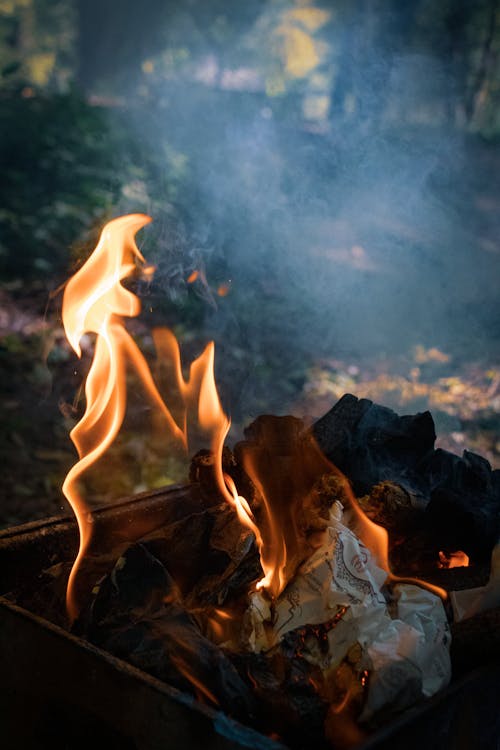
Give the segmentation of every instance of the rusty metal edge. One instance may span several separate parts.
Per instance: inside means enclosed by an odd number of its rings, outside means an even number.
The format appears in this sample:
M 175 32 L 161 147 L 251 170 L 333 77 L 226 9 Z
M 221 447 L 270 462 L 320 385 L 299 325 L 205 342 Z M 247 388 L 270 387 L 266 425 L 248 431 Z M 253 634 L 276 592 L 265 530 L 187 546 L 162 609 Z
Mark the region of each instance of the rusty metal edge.
M 45 636 L 45 644 L 51 637 L 71 648 L 75 648 L 91 667 L 97 663 L 103 668 L 99 675 L 105 677 L 106 672 L 114 672 L 128 691 L 128 683 L 145 688 L 148 693 L 161 696 L 177 712 L 188 713 L 188 719 L 183 715 L 184 723 L 190 723 L 193 711 L 198 716 L 205 728 L 203 747 L 209 748 L 214 746 L 223 750 L 251 747 L 260 750 L 287 750 L 284 745 L 261 734 L 255 730 L 232 719 L 225 714 L 199 702 L 192 696 L 184 693 L 86 641 L 37 615 L 32 613 L 0 596 L 0 618 L 3 616 L 4 623 L 0 620 L 0 632 L 2 632 L 7 614 L 12 625 L 21 629 L 25 625 L 30 625 Z M 10 644 L 2 643 L 0 647 L 0 652 L 5 660 L 4 648 L 11 648 Z M 60 685 L 61 692 L 70 691 L 71 687 L 67 685 Z M 52 680 L 59 667 L 55 662 L 51 675 Z M 216 736 L 215 744 L 211 743 L 210 733 Z M 177 746 L 174 742 L 170 747 L 184 747 L 183 743 Z M 148 716 L 145 715 L 143 724 L 147 724 Z M 139 744 L 138 748 L 151 746 Z M 33 678 L 34 670 L 27 677 Z M 116 729 L 123 730 L 122 725 Z M 154 741 L 151 747 L 157 746 Z
M 68 513 L 0 530 L 0 594 L 6 594 L 17 586 L 19 578 L 30 579 L 57 562 L 70 562 L 75 559 L 78 548 L 78 531 L 76 518 Z M 199 496 L 197 485 L 176 484 L 154 490 L 142 492 L 132 497 L 126 497 L 90 510 L 94 523 L 94 534 L 97 541 L 103 533 L 115 545 L 131 543 L 137 538 L 154 530 L 165 523 L 170 523 L 202 510 L 202 502 Z M 136 534 L 133 527 L 137 521 L 139 530 Z M 182 503 L 171 502 L 180 498 Z
M 481 743 L 481 736 L 469 737 L 475 748 L 493 748 L 497 750 L 500 746 L 500 692 L 499 687 L 500 659 L 496 658 L 489 664 L 480 666 L 465 675 L 451 681 L 447 687 L 431 697 L 424 699 L 414 706 L 406 709 L 399 715 L 392 718 L 388 723 L 374 731 L 356 750 L 383 750 L 401 746 L 395 743 L 402 732 L 407 736 L 409 728 L 416 730 L 412 742 L 405 741 L 405 748 L 422 747 L 422 738 L 417 731 L 427 721 L 434 719 L 439 712 L 439 721 L 445 724 L 441 728 L 441 735 L 436 732 L 436 747 L 468 747 L 460 722 L 459 714 L 465 702 L 469 710 L 476 711 L 481 708 L 486 715 L 482 719 L 476 715 L 476 724 L 484 724 L 492 744 Z M 427 750 L 435 745 L 427 742 L 425 746 Z M 443 744 L 443 730 L 446 734 L 445 740 L 450 744 Z M 425 732 L 429 735 L 429 724 Z
M 169 704 L 173 712 L 179 711 L 179 724 L 197 724 L 192 721 L 194 712 L 205 727 L 203 747 L 224 750 L 231 748 L 253 747 L 263 750 L 286 750 L 284 745 L 263 735 L 254 729 L 232 719 L 222 712 L 201 703 L 192 696 L 182 692 L 126 662 L 84 640 L 55 624 L 0 595 L 0 633 L 14 629 L 19 646 L 25 632 L 38 633 L 42 642 L 50 649 L 54 640 L 66 648 L 74 649 L 86 666 L 93 663 L 99 665 L 96 670 L 104 669 L 103 677 L 110 676 L 111 671 L 120 681 L 120 687 L 128 695 L 127 683 L 133 683 L 149 691 L 149 697 L 155 696 L 149 711 L 153 714 L 159 696 Z M 37 543 L 40 538 L 59 538 L 75 534 L 77 530 L 76 518 L 69 514 L 64 514 L 0 530 L 0 548 L 12 555 L 22 553 L 22 549 Z M 97 507 L 91 511 L 97 524 L 134 514 L 135 508 L 145 509 L 153 515 L 160 514 L 167 501 L 179 495 L 186 497 L 187 485 L 178 484 L 144 492 Z M 0 638 L 0 653 L 4 666 L 8 665 L 10 654 L 5 650 L 11 647 Z M 50 678 L 57 681 L 65 672 L 55 659 Z M 43 654 L 33 653 L 42 673 L 50 668 Z M 79 705 L 78 694 L 75 698 L 77 707 L 88 710 L 89 706 L 85 695 Z M 14 689 L 22 689 L 22 684 L 10 672 Z M 32 663 L 25 664 L 26 680 L 30 681 Z M 120 732 L 123 728 L 119 720 L 114 727 Z M 170 747 L 175 747 L 171 743 L 171 732 L 166 732 Z M 151 715 L 152 722 L 158 724 L 157 716 Z M 62 695 L 66 688 L 63 683 L 59 687 Z M 166 731 L 165 727 L 160 726 L 160 732 Z M 39 690 L 43 690 L 43 685 L 38 685 Z M 144 747 L 139 739 L 139 748 Z M 159 711 L 164 715 L 170 711 Z M 7 676 L 4 669 L 4 683 Z
M 136 505 L 145 501 L 143 500 L 152 500 L 156 499 L 185 490 L 186 486 L 181 484 L 175 484 L 153 490 L 148 490 L 137 494 L 132 497 L 124 497 L 91 510 L 92 515 L 97 518 L 114 512 L 125 512 L 132 509 Z M 13 526 L 10 526 L 0 529 L 0 544 L 5 541 L 13 537 L 18 538 L 39 531 L 57 526 L 76 526 L 76 521 L 75 516 L 69 513 L 65 513 Z
M 198 702 L 192 697 L 149 675 L 141 670 L 77 637 L 58 626 L 0 596 L 0 613 L 6 611 L 69 643 L 123 675 L 140 683 L 178 705 L 195 712 L 209 722 L 217 733 L 228 742 L 224 747 L 253 747 L 268 750 L 282 750 L 285 746 L 231 719 L 226 715 Z M 496 660 L 490 664 L 477 669 L 452 682 L 445 690 L 392 718 L 388 723 L 371 733 L 367 739 L 357 746 L 357 750 L 381 750 L 394 744 L 400 734 L 407 736 L 412 727 L 416 728 L 446 705 L 459 701 L 460 696 L 467 695 L 469 700 L 472 692 L 477 698 L 479 688 L 492 684 L 492 696 L 499 695 L 495 690 L 500 672 L 500 661 Z M 71 515 L 65 514 L 0 530 L 0 548 L 14 541 L 21 544 L 37 534 L 53 531 L 61 533 L 75 528 L 76 522 Z M 141 493 L 131 498 L 121 499 L 92 511 L 96 519 L 112 515 L 133 512 L 134 507 L 147 501 L 152 501 L 153 506 L 167 497 L 185 492 L 185 485 L 173 485 L 168 487 Z M 498 697 L 495 731 L 500 735 L 500 697 Z M 251 736 L 251 740 L 242 743 L 242 734 Z

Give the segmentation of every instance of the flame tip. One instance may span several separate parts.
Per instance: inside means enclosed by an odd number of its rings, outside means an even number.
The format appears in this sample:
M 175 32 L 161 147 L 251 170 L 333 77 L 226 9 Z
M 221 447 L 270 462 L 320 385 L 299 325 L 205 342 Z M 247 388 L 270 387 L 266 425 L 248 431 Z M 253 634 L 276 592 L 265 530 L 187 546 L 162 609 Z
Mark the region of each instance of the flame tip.
M 71 619 L 79 612 L 75 585 L 81 561 L 89 547 L 92 532 L 84 501 L 79 497 L 77 482 L 90 466 L 103 455 L 118 434 L 124 418 L 126 405 L 126 360 L 130 361 L 148 395 L 163 415 L 174 438 L 187 449 L 188 441 L 187 420 L 188 410 L 198 404 L 200 426 L 210 435 L 216 460 L 218 485 L 225 487 L 222 475 L 222 448 L 230 423 L 222 408 L 214 379 L 214 341 L 209 342 L 202 353 L 192 364 L 189 379 L 185 380 L 182 371 L 179 346 L 173 333 L 158 329 L 152 332 L 159 358 L 164 356 L 173 362 L 177 388 L 184 412 L 180 419 L 174 418 L 159 391 L 146 360 L 125 327 L 124 318 L 137 316 L 141 307 L 139 298 L 122 284 L 125 278 L 136 271 L 136 258 L 145 261 L 135 242 L 135 232 L 153 220 L 148 215 L 139 213 L 119 217 L 108 222 L 102 230 L 98 244 L 88 259 L 66 284 L 62 313 L 64 327 L 68 341 L 78 357 L 82 357 L 81 338 L 86 333 L 96 333 L 94 354 L 85 385 L 86 405 L 84 415 L 69 434 L 77 449 L 79 459 L 69 471 L 62 488 L 77 518 L 80 534 L 80 548 L 68 582 L 67 611 Z

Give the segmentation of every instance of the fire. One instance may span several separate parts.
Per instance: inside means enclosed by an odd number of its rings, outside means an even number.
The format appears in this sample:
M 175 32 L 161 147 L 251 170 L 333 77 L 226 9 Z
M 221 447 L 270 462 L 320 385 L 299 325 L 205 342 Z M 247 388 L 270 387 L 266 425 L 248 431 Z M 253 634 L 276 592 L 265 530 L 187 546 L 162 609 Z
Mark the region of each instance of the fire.
M 82 558 L 88 548 L 91 537 L 91 524 L 86 503 L 79 493 L 78 481 L 83 472 L 103 454 L 115 438 L 123 420 L 126 402 L 125 381 L 125 357 L 127 350 L 135 353 L 135 345 L 123 327 L 122 316 L 135 317 L 141 308 L 138 298 L 122 286 L 121 281 L 135 271 L 136 263 L 144 260 L 134 241 L 135 232 L 150 221 L 149 216 L 133 215 L 109 223 L 104 229 L 94 253 L 68 283 L 64 294 L 62 312 L 63 323 L 68 340 L 77 355 L 81 357 L 80 340 L 84 333 L 91 332 L 97 335 L 94 358 L 85 385 L 86 405 L 84 416 L 70 434 L 78 452 L 79 460 L 68 473 L 62 489 L 77 517 L 80 535 L 79 551 L 69 579 L 67 595 L 67 612 L 73 620 L 78 611 L 74 593 L 75 578 Z M 138 362 L 142 356 L 137 352 Z
M 243 445 L 241 458 L 245 471 L 252 481 L 260 501 L 258 512 L 258 524 L 259 534 L 257 538 L 264 576 L 257 584 L 257 589 L 265 589 L 272 598 L 279 596 L 294 575 L 298 567 L 310 554 L 312 549 L 304 530 L 304 510 L 312 504 L 315 483 L 320 476 L 331 471 L 332 467 L 311 438 L 301 438 L 302 422 L 286 417 L 276 417 L 271 419 L 257 420 L 253 438 Z
M 444 599 L 448 596 L 443 589 L 413 578 L 402 578 L 392 573 L 389 562 L 389 543 L 387 530 L 370 520 L 360 507 L 346 478 L 326 458 L 310 435 L 302 435 L 302 421 L 284 417 L 267 418 L 255 422 L 254 433 L 241 449 L 243 467 L 255 486 L 260 503 L 257 520 L 251 518 L 258 528 L 257 540 L 264 576 L 257 584 L 257 589 L 263 589 L 274 599 L 280 595 L 295 575 L 299 567 L 313 552 L 316 539 L 321 543 L 321 519 L 315 534 L 313 529 L 304 530 L 315 518 L 315 492 L 318 478 L 328 474 L 335 489 L 340 489 L 351 529 L 371 553 L 376 563 L 387 575 L 387 583 L 410 583 L 422 586 Z
M 460 550 L 458 551 L 448 553 L 443 551 L 439 551 L 439 558 L 438 567 L 441 568 L 469 567 L 469 558 L 467 554 Z
M 173 362 L 177 389 L 184 403 L 180 418 L 175 419 L 160 394 L 145 359 L 125 327 L 123 318 L 137 316 L 140 311 L 140 300 L 122 285 L 122 281 L 136 272 L 137 265 L 145 262 L 135 242 L 135 233 L 151 221 L 150 217 L 140 214 L 133 214 L 113 220 L 104 227 L 97 246 L 88 260 L 69 281 L 65 289 L 62 311 L 63 323 L 68 340 L 77 355 L 81 357 L 80 340 L 85 333 L 96 333 L 95 352 L 85 385 L 86 407 L 83 417 L 70 433 L 78 452 L 79 460 L 70 470 L 63 485 L 63 491 L 76 515 L 80 536 L 79 550 L 69 578 L 66 601 L 69 618 L 74 620 L 80 609 L 77 587 L 78 572 L 92 539 L 92 520 L 89 507 L 79 491 L 79 481 L 86 470 L 100 458 L 115 439 L 124 419 L 126 404 L 126 365 L 134 367 L 147 394 L 162 415 L 173 438 L 186 449 L 188 442 L 188 416 L 200 401 L 199 421 L 210 437 L 214 452 L 221 458 L 223 443 L 230 424 L 220 405 L 213 375 L 214 346 L 212 341 L 191 366 L 188 381 L 183 378 L 178 342 L 170 331 L 159 329 L 153 333 L 159 358 L 169 358 Z M 220 469 L 218 480 L 233 504 L 239 503 L 227 489 Z M 146 274 L 151 276 L 152 266 L 145 266 Z
M 303 510 L 311 505 L 316 480 L 324 474 L 335 473 L 344 484 L 356 533 L 392 582 L 403 581 L 392 574 L 389 567 L 387 531 L 368 519 L 358 505 L 344 477 L 328 462 L 311 437 L 300 437 L 299 433 L 283 437 L 279 423 L 263 441 L 249 442 L 242 456 L 243 467 L 257 489 L 262 504 L 253 511 L 246 499 L 240 495 L 231 477 L 224 473 L 222 459 L 224 443 L 231 424 L 221 405 L 214 378 L 214 345 L 212 341 L 191 365 L 188 380 L 184 379 L 178 342 L 173 334 L 165 329 L 154 330 L 153 336 L 159 360 L 173 363 L 174 387 L 182 402 L 174 417 L 159 391 L 145 359 L 125 327 L 124 318 L 138 316 L 141 306 L 138 297 L 122 285 L 123 280 L 135 274 L 139 266 L 149 278 L 155 269 L 147 265 L 135 242 L 135 233 L 151 221 L 149 216 L 133 214 L 110 221 L 104 228 L 96 248 L 87 261 L 69 281 L 64 292 L 62 315 L 67 338 L 77 355 L 81 357 L 80 340 L 85 333 L 96 334 L 95 352 L 85 386 L 86 405 L 84 415 L 70 434 L 80 457 L 66 477 L 63 490 L 75 513 L 80 534 L 80 547 L 68 581 L 66 604 L 69 617 L 73 621 L 80 611 L 79 571 L 92 539 L 92 519 L 90 508 L 80 493 L 79 483 L 84 472 L 104 454 L 119 432 L 126 410 L 126 366 L 134 368 L 149 398 L 162 416 L 171 436 L 187 450 L 189 425 L 194 418 L 209 440 L 214 457 L 214 469 L 218 487 L 228 504 L 234 508 L 242 525 L 254 532 L 264 576 L 256 585 L 274 599 L 282 592 L 300 565 L 314 549 L 315 535 L 306 536 L 303 531 Z M 199 275 L 195 270 L 186 281 L 193 283 Z M 427 586 L 444 597 L 443 590 Z M 290 442 L 283 452 L 283 440 Z
M 371 552 L 378 565 L 388 574 L 387 582 L 394 584 L 415 584 L 433 593 L 444 601 L 448 599 L 448 594 L 444 589 L 417 578 L 409 577 L 402 577 L 393 573 L 390 567 L 389 560 L 389 545 L 388 534 L 385 528 L 375 523 L 370 519 L 366 515 L 359 505 L 357 501 L 351 493 L 351 510 L 355 519 L 351 525 L 352 529 Z

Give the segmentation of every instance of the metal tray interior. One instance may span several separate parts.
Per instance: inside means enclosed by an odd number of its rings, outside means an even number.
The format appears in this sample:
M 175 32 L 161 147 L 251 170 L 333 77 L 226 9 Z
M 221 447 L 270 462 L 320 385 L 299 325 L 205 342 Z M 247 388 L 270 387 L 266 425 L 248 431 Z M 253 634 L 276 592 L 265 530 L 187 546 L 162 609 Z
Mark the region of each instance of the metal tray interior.
M 160 681 L 0 596 L 0 708 L 2 748 L 42 748 L 79 750 L 91 746 L 145 750 L 172 748 L 233 748 L 248 747 L 277 750 L 283 745 L 198 702 L 193 698 Z M 356 750 L 378 750 L 403 747 L 418 750 L 477 747 L 486 750 L 498 750 L 500 744 L 500 666 L 497 661 L 482 666 L 456 681 L 438 695 L 408 710 L 373 734 Z M 73 559 L 77 548 L 77 529 L 74 519 L 64 517 L 35 522 L 0 531 L 0 594 L 6 594 L 28 576 L 36 576 L 40 571 L 56 562 Z M 164 524 L 202 508 L 196 494 L 183 486 L 143 494 L 97 510 L 93 515 L 96 535 L 111 535 L 114 542 L 132 540 Z

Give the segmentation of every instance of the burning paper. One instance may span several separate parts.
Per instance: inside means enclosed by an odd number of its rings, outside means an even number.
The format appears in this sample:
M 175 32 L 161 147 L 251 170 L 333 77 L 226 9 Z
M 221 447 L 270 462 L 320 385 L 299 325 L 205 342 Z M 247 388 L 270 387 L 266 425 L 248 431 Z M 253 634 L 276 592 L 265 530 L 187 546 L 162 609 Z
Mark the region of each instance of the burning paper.
M 164 417 L 166 429 L 187 449 L 190 417 L 196 415 L 198 426 L 206 435 L 211 448 L 213 479 L 219 495 L 235 513 L 243 535 L 254 534 L 263 576 L 248 582 L 248 608 L 243 620 L 241 648 L 254 653 L 269 652 L 290 634 L 320 626 L 322 641 L 306 636 L 299 656 L 325 676 L 321 699 L 338 714 L 349 701 L 349 686 L 344 700 L 338 673 L 346 659 L 363 688 L 362 721 L 384 708 L 399 709 L 442 688 L 450 679 L 449 634 L 445 612 L 437 589 L 431 592 L 407 581 L 398 580 L 390 571 L 386 530 L 366 518 L 347 482 L 324 455 L 300 419 L 266 416 L 258 419 L 240 447 L 240 477 L 247 487 L 240 487 L 224 469 L 222 448 L 231 423 L 220 403 L 214 377 L 214 349 L 212 341 L 191 366 L 188 380 L 183 377 L 178 343 L 170 331 L 157 330 L 154 337 L 159 359 L 171 361 L 182 406 L 176 420 L 167 403 L 171 394 L 161 394 L 145 360 L 125 326 L 125 318 L 139 314 L 140 300 L 122 284 L 144 260 L 133 239 L 137 230 L 149 222 L 149 217 L 134 214 L 108 223 L 93 254 L 68 283 L 63 302 L 63 321 L 72 347 L 80 355 L 79 340 L 86 331 L 97 335 L 95 354 L 86 384 L 86 411 L 71 434 L 80 455 L 67 477 L 63 488 L 76 513 L 80 531 L 80 549 L 68 583 L 67 608 L 71 621 L 79 614 L 84 597 L 76 584 L 81 563 L 91 544 L 92 526 L 85 499 L 79 495 L 79 480 L 88 467 L 105 452 L 121 428 L 126 406 L 126 367 L 132 365 L 153 405 Z M 199 676 L 192 676 L 175 654 L 168 659 L 199 690 Z M 325 499 L 316 482 L 326 475 L 338 494 Z M 388 604 L 382 589 L 390 581 L 395 598 Z M 346 514 L 339 498 L 349 507 Z M 166 602 L 160 598 L 159 611 Z
M 395 600 L 388 604 L 381 590 L 388 574 L 376 565 L 370 552 L 344 523 L 342 505 L 337 501 L 332 507 L 324 542 L 304 564 L 282 594 L 273 603 L 259 591 L 253 594 L 245 618 L 244 645 L 252 651 L 265 652 L 271 649 L 289 632 L 303 627 L 327 624 L 327 648 L 320 649 L 314 637 L 305 641 L 303 655 L 310 661 L 319 665 L 325 674 L 337 669 L 355 644 L 361 646 L 356 669 L 360 675 L 368 670 L 370 677 L 366 699 L 360 720 L 364 721 L 383 708 L 401 709 L 423 696 L 430 696 L 446 685 L 451 678 L 449 626 L 441 599 L 433 593 L 415 585 L 399 584 L 395 587 Z

